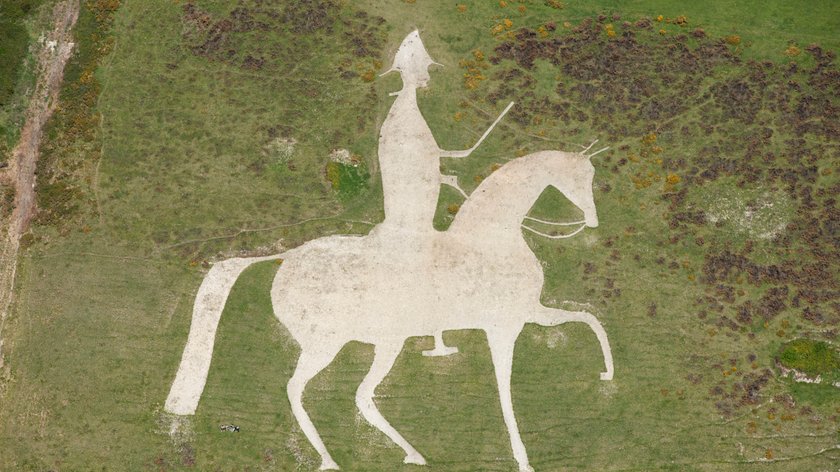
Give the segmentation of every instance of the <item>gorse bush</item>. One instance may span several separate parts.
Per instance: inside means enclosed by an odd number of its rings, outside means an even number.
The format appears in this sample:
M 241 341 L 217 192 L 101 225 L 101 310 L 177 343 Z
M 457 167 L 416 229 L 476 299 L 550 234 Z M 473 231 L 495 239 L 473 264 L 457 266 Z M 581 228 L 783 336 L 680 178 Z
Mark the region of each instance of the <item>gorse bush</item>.
M 368 182 L 370 177 L 369 173 L 364 165 L 350 165 L 337 162 L 328 162 L 326 169 L 326 178 L 330 182 L 332 189 L 336 191 L 340 199 L 348 199 L 358 195 L 368 188 Z

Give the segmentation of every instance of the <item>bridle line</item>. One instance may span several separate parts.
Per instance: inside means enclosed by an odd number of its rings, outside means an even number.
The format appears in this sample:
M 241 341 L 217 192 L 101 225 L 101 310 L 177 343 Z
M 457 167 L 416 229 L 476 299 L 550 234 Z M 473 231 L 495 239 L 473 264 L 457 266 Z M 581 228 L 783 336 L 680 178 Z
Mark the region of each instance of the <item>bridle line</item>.
M 578 229 L 566 235 L 556 235 L 554 236 L 543 233 L 532 228 L 524 224 L 521 225 L 521 227 L 538 235 L 545 237 L 549 239 L 564 239 L 569 238 L 574 236 L 583 230 L 586 226 L 584 221 Z
M 556 226 L 570 226 L 585 223 L 585 220 L 570 222 L 561 223 L 559 222 L 553 222 L 539 219 L 528 216 L 525 216 L 525 220 L 526 219 L 534 221 L 545 224 Z

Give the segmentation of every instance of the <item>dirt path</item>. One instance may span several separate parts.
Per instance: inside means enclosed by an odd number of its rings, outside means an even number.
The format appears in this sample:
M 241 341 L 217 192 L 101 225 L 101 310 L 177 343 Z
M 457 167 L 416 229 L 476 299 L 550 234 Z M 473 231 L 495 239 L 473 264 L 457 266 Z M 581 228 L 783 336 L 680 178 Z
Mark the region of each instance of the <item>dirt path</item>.
M 0 237 L 0 310 L 0 368 L 3 364 L 2 348 L 3 344 L 2 331 L 12 299 L 20 238 L 27 230 L 35 209 L 35 173 L 44 126 L 55 108 L 63 78 L 64 68 L 71 55 L 73 46 L 71 31 L 79 15 L 79 0 L 63 0 L 53 8 L 53 29 L 44 35 L 38 55 L 38 70 L 36 86 L 29 103 L 19 141 L 12 153 L 9 167 L 0 175 L 0 181 L 4 185 L 13 186 L 15 191 L 14 206 L 11 215 L 2 222 L 3 233 Z

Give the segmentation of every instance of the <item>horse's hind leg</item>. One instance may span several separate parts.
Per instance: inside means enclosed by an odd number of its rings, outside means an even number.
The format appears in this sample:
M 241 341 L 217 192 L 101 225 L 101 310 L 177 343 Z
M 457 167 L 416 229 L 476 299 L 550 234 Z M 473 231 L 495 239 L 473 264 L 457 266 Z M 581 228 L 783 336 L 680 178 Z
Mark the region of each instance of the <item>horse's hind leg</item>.
M 524 443 L 522 442 L 512 404 L 511 385 L 512 364 L 515 342 L 522 328 L 495 332 L 487 332 L 488 342 L 495 371 L 503 417 L 507 428 L 514 457 L 518 463 L 521 472 L 533 472 L 533 468 L 530 467 Z
M 293 413 L 299 425 L 310 442 L 320 455 L 322 460 L 320 470 L 338 470 L 339 468 L 328 452 L 315 427 L 305 410 L 302 403 L 302 397 L 306 384 L 332 361 L 340 348 L 325 349 L 324 346 L 319 346 L 318 350 L 311 348 L 304 348 L 298 360 L 297 367 L 287 386 L 287 392 Z
M 405 451 L 406 455 L 404 462 L 408 464 L 426 465 L 425 458 L 398 432 L 390 424 L 380 413 L 373 400 L 375 390 L 391 369 L 401 350 L 401 344 L 383 344 L 375 346 L 375 356 L 370 370 L 358 388 L 356 395 L 356 404 L 366 420 L 384 433 Z

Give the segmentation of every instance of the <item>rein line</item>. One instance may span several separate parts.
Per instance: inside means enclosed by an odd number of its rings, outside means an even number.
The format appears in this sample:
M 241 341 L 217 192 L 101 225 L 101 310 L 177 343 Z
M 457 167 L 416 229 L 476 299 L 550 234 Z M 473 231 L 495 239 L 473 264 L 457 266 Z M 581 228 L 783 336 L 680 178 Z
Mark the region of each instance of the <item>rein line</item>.
M 522 228 L 527 230 L 540 236 L 551 239 L 562 239 L 569 238 L 574 236 L 580 232 L 586 227 L 585 222 L 581 222 L 581 226 L 573 232 L 566 235 L 556 235 L 554 236 L 540 232 L 524 224 L 521 225 Z

